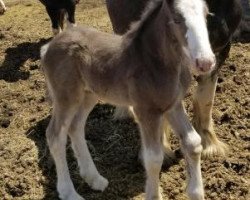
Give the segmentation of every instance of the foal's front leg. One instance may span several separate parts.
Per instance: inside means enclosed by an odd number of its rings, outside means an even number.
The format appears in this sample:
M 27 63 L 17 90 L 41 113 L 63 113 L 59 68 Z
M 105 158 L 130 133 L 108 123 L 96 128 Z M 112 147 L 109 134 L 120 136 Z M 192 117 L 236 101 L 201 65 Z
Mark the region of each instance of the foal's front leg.
M 179 104 L 166 114 L 167 118 L 174 131 L 179 137 L 181 141 L 181 145 L 182 151 L 186 161 L 188 173 L 188 180 L 187 191 L 188 195 L 191 200 L 204 200 L 204 195 L 200 163 L 201 152 L 202 152 L 201 138 L 198 133 L 194 130 L 185 113 L 183 106 Z
M 163 157 L 162 144 L 161 138 L 163 133 L 163 117 L 158 113 L 154 113 L 154 111 L 146 111 L 142 109 L 134 109 L 135 113 L 137 117 L 141 132 L 142 142 L 142 155 L 144 162 L 144 166 L 147 174 L 146 189 L 146 200 L 162 200 L 159 188 L 159 175 L 163 161 Z
M 164 154 L 164 164 L 171 165 L 176 158 L 174 153 L 171 148 L 170 141 L 170 135 L 171 131 L 168 123 L 167 120 L 164 120 L 164 133 L 163 133 L 161 138 L 162 140 L 162 147 Z M 114 115 L 114 119 L 124 119 L 130 117 L 136 117 L 134 116 L 133 116 L 133 112 L 126 107 L 124 106 L 117 106 L 115 109 Z M 142 160 L 142 147 L 139 153 L 139 160 L 143 161 Z

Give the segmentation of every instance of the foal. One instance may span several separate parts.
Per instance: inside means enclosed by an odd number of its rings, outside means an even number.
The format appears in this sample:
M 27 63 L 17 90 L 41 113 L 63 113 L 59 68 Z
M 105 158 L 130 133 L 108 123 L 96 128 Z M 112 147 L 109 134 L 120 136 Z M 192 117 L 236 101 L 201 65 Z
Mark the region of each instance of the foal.
M 181 103 L 191 79 L 191 75 L 187 66 L 191 63 L 189 55 L 187 55 L 185 39 L 182 30 L 186 28 L 181 24 L 175 24 L 172 15 L 173 5 L 167 0 L 152 0 L 147 6 L 138 22 L 134 24 L 125 35 L 121 36 L 100 32 L 94 29 L 83 27 L 76 27 L 59 34 L 48 44 L 42 47 L 41 52 L 42 63 L 48 88 L 52 99 L 53 107 L 52 117 L 46 132 L 47 140 L 51 153 L 55 161 L 58 179 L 57 188 L 60 198 L 66 200 L 84 200 L 75 190 L 67 167 L 65 147 L 68 135 L 71 140 L 73 149 L 78 162 L 81 176 L 93 189 L 103 191 L 109 183 L 97 170 L 89 152 L 84 135 L 84 129 L 87 117 L 99 99 L 112 104 L 128 106 L 132 106 L 140 127 L 143 148 L 142 155 L 147 176 L 146 187 L 146 200 L 154 200 L 162 199 L 159 190 L 159 175 L 163 159 L 163 152 L 161 146 L 161 138 L 163 134 L 163 119 L 167 118 L 174 131 L 180 139 L 183 152 L 187 163 L 188 177 L 187 193 L 191 200 L 204 200 L 204 195 L 200 164 L 200 157 L 202 149 L 200 137 L 190 123 Z M 203 71 L 212 71 L 212 64 L 210 68 L 204 67 Z M 197 72 L 201 70 L 194 67 Z

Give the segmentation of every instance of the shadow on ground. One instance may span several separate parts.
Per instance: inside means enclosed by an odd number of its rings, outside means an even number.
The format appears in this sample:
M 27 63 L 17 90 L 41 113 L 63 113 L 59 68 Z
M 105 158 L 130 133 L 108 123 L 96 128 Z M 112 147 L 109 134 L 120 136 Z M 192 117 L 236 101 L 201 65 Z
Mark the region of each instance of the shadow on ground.
M 119 121 L 112 120 L 112 107 L 105 105 L 98 105 L 89 116 L 88 122 L 86 128 L 86 137 L 92 157 L 100 173 L 109 180 L 109 187 L 102 193 L 91 190 L 82 180 L 79 174 L 76 161 L 74 158 L 71 148 L 67 148 L 67 156 L 69 168 L 71 173 L 71 177 L 77 191 L 86 199 L 97 199 L 108 200 L 118 196 L 122 199 L 129 199 L 138 195 L 144 192 L 145 177 L 144 170 L 138 159 L 138 154 L 140 146 L 139 134 L 135 123 L 130 119 Z M 46 179 L 44 187 L 44 199 L 57 199 L 56 186 L 56 177 L 55 168 L 47 146 L 46 144 L 45 131 L 51 117 L 49 116 L 39 122 L 27 132 L 27 136 L 35 142 L 39 152 L 39 165 Z M 165 165 L 163 169 L 164 171 L 169 169 L 170 165 Z M 70 147 L 69 143 L 66 147 Z
M 24 67 L 26 61 L 31 60 L 32 62 L 36 61 L 40 59 L 40 50 L 41 46 L 48 42 L 51 39 L 42 39 L 38 42 L 27 42 L 21 43 L 16 46 L 7 48 L 5 51 L 6 55 L 4 60 L 2 64 L 2 66 L 0 66 L 0 80 L 4 80 L 8 82 L 15 82 L 19 80 L 26 80 L 29 78 L 30 74 L 29 69 L 25 69 L 25 65 Z M 38 66 L 29 66 L 31 67 L 38 68 Z

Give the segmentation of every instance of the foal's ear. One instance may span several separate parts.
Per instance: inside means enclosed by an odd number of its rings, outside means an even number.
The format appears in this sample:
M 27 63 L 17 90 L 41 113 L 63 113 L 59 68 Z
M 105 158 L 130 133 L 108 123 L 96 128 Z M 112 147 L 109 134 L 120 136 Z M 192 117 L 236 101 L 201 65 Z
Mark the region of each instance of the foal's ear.
M 174 9 L 174 4 L 175 0 L 162 0 L 166 2 L 171 11 L 175 10 Z
M 174 0 L 166 0 L 166 2 L 170 5 L 168 6 L 172 6 L 174 2 Z
M 206 2 L 204 4 L 204 15 L 206 18 L 208 14 L 209 15 L 210 14 L 209 9 L 209 8 Z

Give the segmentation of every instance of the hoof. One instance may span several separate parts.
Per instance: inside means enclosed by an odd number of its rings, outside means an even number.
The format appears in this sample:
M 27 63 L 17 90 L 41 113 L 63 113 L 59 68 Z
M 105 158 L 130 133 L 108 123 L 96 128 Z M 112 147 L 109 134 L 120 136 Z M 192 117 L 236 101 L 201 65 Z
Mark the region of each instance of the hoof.
M 204 190 L 202 184 L 200 185 L 198 187 L 198 185 L 195 187 L 196 186 L 190 187 L 190 184 L 187 188 L 187 193 L 190 200 L 202 200 L 206 199 L 204 197 Z
M 144 199 L 149 200 L 163 200 L 162 195 L 161 194 L 153 195 L 154 196 L 150 195 L 148 197 L 146 193 L 146 198 Z
M 66 186 L 68 185 L 63 185 L 66 187 L 59 187 L 58 190 L 59 196 L 61 200 L 86 200 L 78 194 L 75 190 L 73 186 L 72 184 L 72 186 L 70 185 Z
M 83 179 L 85 179 L 86 182 L 92 189 L 100 191 L 104 191 L 108 185 L 109 184 L 108 180 L 99 174 L 97 175 L 89 177 L 83 176 L 82 175 Z
M 215 156 L 221 156 L 225 157 L 226 155 L 226 151 L 227 153 L 229 149 L 227 145 L 224 143 L 218 140 L 216 143 L 212 143 L 203 145 L 202 157 L 205 158 L 211 158 Z
M 205 130 L 203 130 L 200 135 L 201 135 L 202 141 L 203 151 L 202 153 L 203 157 L 207 158 L 220 155 L 221 156 L 225 156 L 227 151 L 228 151 L 228 146 L 224 143 L 219 140 L 213 131 Z
M 202 193 L 198 193 L 197 191 L 193 191 L 193 192 L 188 193 L 188 195 L 190 199 L 191 200 L 204 200 L 204 194 Z
M 103 192 L 107 187 L 109 183 L 107 179 L 101 176 L 100 176 L 96 179 L 98 180 L 96 180 L 92 183 L 91 188 L 95 190 L 101 191 Z
M 203 129 L 200 127 L 195 126 L 195 128 L 201 137 L 202 141 L 202 148 L 203 146 L 202 157 L 205 158 L 211 158 L 215 156 L 225 156 L 229 148 L 228 147 L 226 144 L 219 140 L 215 133 L 214 132 L 212 127 L 211 130 L 205 129 Z

